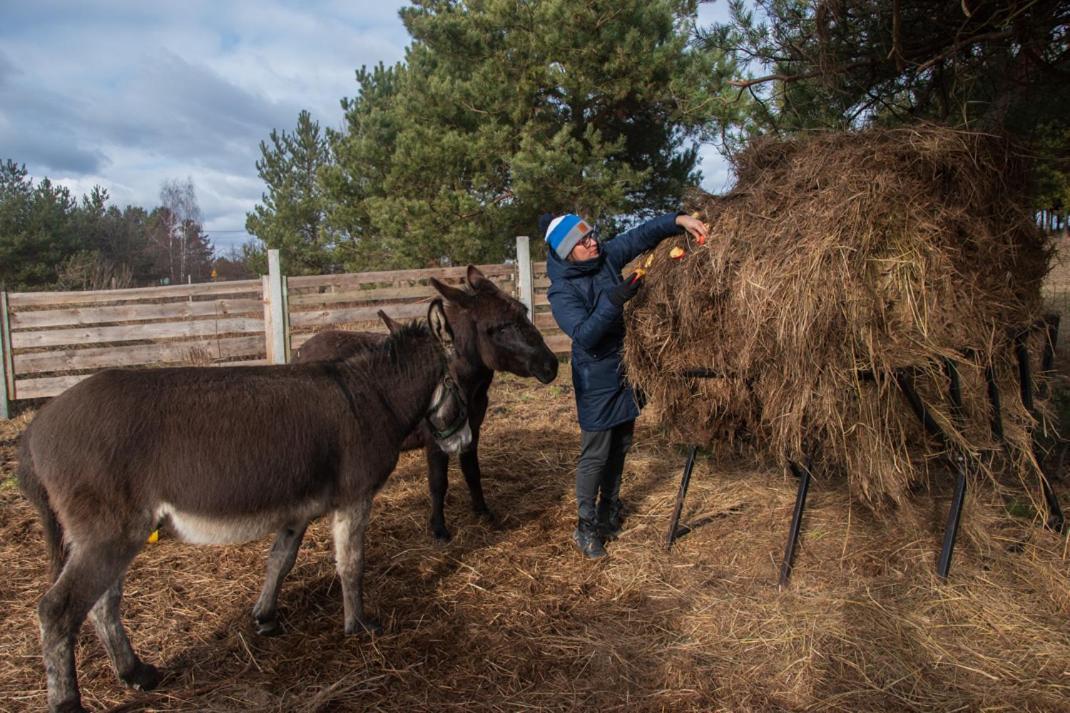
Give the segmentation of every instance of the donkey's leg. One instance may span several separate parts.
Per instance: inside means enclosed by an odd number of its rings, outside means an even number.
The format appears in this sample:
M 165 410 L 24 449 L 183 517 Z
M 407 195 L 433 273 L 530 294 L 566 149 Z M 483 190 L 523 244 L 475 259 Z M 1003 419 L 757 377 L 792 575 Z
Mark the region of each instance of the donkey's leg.
M 278 620 L 277 609 L 277 599 L 283 581 L 292 568 L 308 524 L 306 522 L 298 526 L 284 528 L 279 531 L 268 557 L 265 581 L 259 599 L 254 607 L 253 614 L 258 634 L 271 636 L 283 633 L 283 629 Z
M 473 429 L 472 436 L 472 441 L 469 449 L 461 453 L 459 457 L 461 469 L 470 492 L 472 510 L 478 517 L 494 522 L 495 516 L 486 503 L 481 485 L 481 472 L 478 457 L 478 445 L 479 439 L 478 430 Z
M 156 667 L 141 661 L 133 650 L 121 621 L 120 608 L 122 593 L 122 576 L 112 585 L 90 610 L 89 617 L 110 658 L 116 672 L 121 681 L 132 688 L 145 691 L 154 689 L 159 683 L 160 675 Z
M 485 389 L 473 395 L 469 410 L 469 420 L 472 433 L 472 439 L 469 447 L 459 455 L 459 459 L 461 468 L 470 492 L 472 510 L 480 517 L 493 521 L 494 515 L 485 502 L 481 481 L 481 474 L 478 457 L 478 448 L 481 426 L 486 413 L 488 402 L 487 393 Z
M 139 541 L 133 542 L 128 539 L 86 544 L 76 543 L 72 546 L 70 555 L 56 583 L 45 594 L 38 605 L 43 655 L 47 680 L 49 710 L 54 712 L 73 713 L 83 711 L 78 687 L 74 651 L 75 640 L 83 622 L 94 605 L 121 577 L 126 567 L 136 554 L 144 540 L 143 534 Z
M 444 512 L 444 506 L 448 485 L 447 477 L 449 456 L 436 445 L 432 440 L 425 447 L 428 474 L 428 481 L 431 500 L 431 513 L 429 527 L 435 540 L 444 543 L 451 539 L 451 535 L 445 523 Z
M 382 634 L 382 627 L 376 620 L 365 616 L 363 604 L 364 536 L 372 504 L 372 495 L 368 494 L 361 500 L 345 509 L 341 509 L 335 512 L 334 532 L 337 566 L 342 586 L 345 628 L 345 634 Z

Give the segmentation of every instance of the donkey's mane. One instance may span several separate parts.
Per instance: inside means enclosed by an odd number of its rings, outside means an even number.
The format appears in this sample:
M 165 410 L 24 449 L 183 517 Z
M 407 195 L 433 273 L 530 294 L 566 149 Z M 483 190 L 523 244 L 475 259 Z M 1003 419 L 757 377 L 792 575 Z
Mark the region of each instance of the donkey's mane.
M 409 350 L 411 345 L 431 339 L 430 328 L 426 322 L 419 320 L 414 320 L 406 324 L 403 324 L 397 332 L 392 333 L 380 348 L 380 352 L 385 354 L 392 364 L 396 365 L 400 362 L 401 356 Z
M 434 339 L 426 322 L 418 319 L 402 325 L 384 341 L 367 351 L 358 352 L 339 363 L 345 367 L 350 377 L 373 387 L 378 387 L 384 371 L 391 371 L 403 378 L 426 368 L 426 354 L 429 349 L 435 349 Z

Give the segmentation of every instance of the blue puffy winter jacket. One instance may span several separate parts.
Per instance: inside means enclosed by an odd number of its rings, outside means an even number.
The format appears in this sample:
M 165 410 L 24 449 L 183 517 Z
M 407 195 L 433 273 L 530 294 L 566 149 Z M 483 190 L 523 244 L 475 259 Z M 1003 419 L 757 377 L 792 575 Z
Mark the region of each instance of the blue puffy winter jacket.
M 640 412 L 633 393 L 622 373 L 622 351 L 625 328 L 622 309 L 610 302 L 607 292 L 623 281 L 621 271 L 626 264 L 667 237 L 683 231 L 674 223 L 678 213 L 671 213 L 653 219 L 600 244 L 600 255 L 595 259 L 575 263 L 560 259 L 553 251 L 548 251 L 547 272 L 551 282 L 548 297 L 556 323 L 572 340 L 572 371 L 579 424 L 584 431 L 602 431 L 636 418 Z

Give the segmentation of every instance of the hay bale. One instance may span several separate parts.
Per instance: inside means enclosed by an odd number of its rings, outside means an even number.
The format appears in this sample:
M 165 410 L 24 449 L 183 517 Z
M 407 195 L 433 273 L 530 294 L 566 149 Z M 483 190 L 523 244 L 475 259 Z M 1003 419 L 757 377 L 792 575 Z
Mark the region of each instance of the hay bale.
M 983 369 L 993 367 L 1001 389 L 1010 455 L 1022 478 L 1033 474 L 1028 432 L 1036 424 L 1021 405 L 1007 329 L 1037 320 L 1041 307 L 1041 286 L 1051 255 L 1022 198 L 1026 166 L 1004 141 L 989 135 L 928 126 L 908 129 L 874 129 L 856 133 L 818 133 L 790 141 L 760 140 L 737 161 L 738 185 L 724 198 L 698 194 L 691 202 L 711 228 L 711 240 L 701 248 L 682 236 L 655 249 L 645 288 L 629 307 L 625 360 L 630 378 L 644 391 L 674 440 L 716 446 L 742 444 L 777 460 L 813 457 L 820 473 L 845 473 L 855 496 L 873 507 L 897 501 L 922 477 L 938 445 L 927 439 L 894 384 L 895 369 L 916 368 L 918 388 L 954 441 L 974 452 L 998 448 L 992 437 Z M 950 416 L 940 358 L 953 358 L 962 376 L 966 411 L 958 423 Z M 684 370 L 706 368 L 724 376 L 716 379 L 685 378 Z M 671 245 L 687 246 L 689 254 L 677 263 L 667 256 Z

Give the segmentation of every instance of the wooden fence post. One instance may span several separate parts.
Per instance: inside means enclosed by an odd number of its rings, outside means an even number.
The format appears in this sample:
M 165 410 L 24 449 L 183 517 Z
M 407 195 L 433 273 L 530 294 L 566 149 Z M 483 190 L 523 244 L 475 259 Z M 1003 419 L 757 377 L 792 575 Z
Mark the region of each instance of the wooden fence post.
M 268 275 L 261 275 L 261 301 L 263 305 L 263 314 L 266 360 L 268 364 L 274 364 L 273 353 L 272 306 L 270 295 L 270 279 Z
M 15 398 L 15 378 L 10 333 L 10 324 L 8 294 L 5 288 L 0 293 L 0 378 L 0 419 L 6 420 L 11 418 L 11 403 Z
M 263 277 L 263 291 L 265 302 L 265 333 L 267 345 L 267 359 L 270 364 L 284 364 L 290 361 L 290 346 L 288 298 L 287 280 L 281 271 L 278 249 L 269 249 L 268 255 L 269 274 Z
M 516 281 L 518 294 L 517 298 L 528 308 L 529 318 L 534 322 L 535 315 L 534 304 L 533 273 L 529 242 L 529 236 L 516 236 L 516 261 L 518 276 Z

